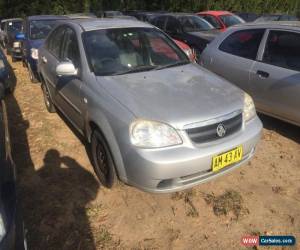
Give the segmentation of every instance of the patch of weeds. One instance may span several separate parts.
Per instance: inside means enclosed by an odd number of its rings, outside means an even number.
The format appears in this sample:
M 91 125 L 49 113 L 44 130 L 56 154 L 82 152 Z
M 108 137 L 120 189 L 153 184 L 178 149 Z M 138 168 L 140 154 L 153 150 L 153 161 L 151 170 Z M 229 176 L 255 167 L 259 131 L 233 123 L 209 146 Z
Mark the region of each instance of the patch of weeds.
M 97 204 L 93 206 L 91 206 L 86 208 L 86 212 L 88 217 L 92 217 L 100 213 L 102 208 L 102 204 Z
M 236 191 L 232 190 L 228 190 L 230 191 L 227 191 L 223 194 L 217 197 L 212 194 L 205 194 L 204 198 L 207 204 L 212 205 L 214 213 L 214 214 L 218 216 L 223 215 L 228 215 L 231 211 L 237 218 L 244 212 L 250 213 L 247 209 L 243 207 L 243 199 L 241 195 Z
M 98 246 L 104 247 L 109 245 L 112 241 L 112 236 L 110 232 L 108 231 L 106 227 L 102 226 L 101 226 L 97 232 L 96 231 L 95 239 L 97 243 Z
M 184 202 L 188 205 L 186 213 L 187 216 L 192 217 L 198 217 L 199 215 L 199 214 L 196 208 L 193 203 L 192 198 L 192 197 L 196 195 L 195 191 L 192 189 L 181 192 L 178 192 L 174 193 L 171 197 L 171 199 L 176 200 L 184 200 Z

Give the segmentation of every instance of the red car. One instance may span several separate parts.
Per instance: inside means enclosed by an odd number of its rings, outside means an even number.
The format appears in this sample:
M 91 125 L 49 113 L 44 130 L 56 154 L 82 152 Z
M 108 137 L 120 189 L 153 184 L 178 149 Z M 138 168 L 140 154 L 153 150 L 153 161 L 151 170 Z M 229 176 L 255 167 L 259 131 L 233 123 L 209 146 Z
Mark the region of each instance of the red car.
M 229 27 L 233 25 L 234 25 L 246 22 L 243 19 L 236 15 L 230 12 L 226 11 L 204 11 L 202 12 L 196 13 L 203 18 L 211 24 L 217 29 L 224 31 Z
M 174 39 L 173 39 L 176 44 L 185 52 L 191 61 L 195 61 L 196 57 L 194 51 L 185 43 L 181 41 Z

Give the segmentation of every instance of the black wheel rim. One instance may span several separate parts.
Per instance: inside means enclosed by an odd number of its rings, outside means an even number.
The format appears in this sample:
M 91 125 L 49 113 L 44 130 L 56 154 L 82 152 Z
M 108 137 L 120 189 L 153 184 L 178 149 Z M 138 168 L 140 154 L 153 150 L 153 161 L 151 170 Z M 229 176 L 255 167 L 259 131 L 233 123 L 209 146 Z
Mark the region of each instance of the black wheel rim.
M 107 177 L 109 173 L 108 168 L 108 160 L 107 153 L 103 145 L 98 141 L 96 147 L 95 154 L 96 154 L 95 156 L 99 169 L 105 178 L 106 177 Z

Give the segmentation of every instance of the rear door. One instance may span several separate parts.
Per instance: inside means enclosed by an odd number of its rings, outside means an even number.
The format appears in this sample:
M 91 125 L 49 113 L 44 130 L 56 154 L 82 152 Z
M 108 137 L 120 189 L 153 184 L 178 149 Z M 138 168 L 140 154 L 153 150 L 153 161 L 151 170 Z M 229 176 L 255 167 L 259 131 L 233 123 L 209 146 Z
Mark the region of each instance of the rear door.
M 250 70 L 256 59 L 259 47 L 263 36 L 265 31 L 264 29 L 248 29 L 233 32 L 223 40 L 217 48 L 213 47 L 209 47 L 209 58 L 206 58 L 205 66 L 212 71 L 223 77 L 234 84 L 238 86 L 247 92 L 251 94 L 251 87 L 249 84 L 249 74 Z
M 258 109 L 264 112 L 269 113 L 284 119 L 300 124 L 300 32 L 281 30 L 269 30 L 265 40 L 265 44 L 259 56 L 258 60 L 252 67 L 250 75 L 250 83 L 253 89 L 253 96 L 256 102 Z

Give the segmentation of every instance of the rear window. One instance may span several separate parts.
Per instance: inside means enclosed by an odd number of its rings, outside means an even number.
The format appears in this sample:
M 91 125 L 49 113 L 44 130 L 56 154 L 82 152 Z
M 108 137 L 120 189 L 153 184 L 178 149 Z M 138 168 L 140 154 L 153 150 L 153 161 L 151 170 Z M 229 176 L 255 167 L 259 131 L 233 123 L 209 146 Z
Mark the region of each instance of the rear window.
M 245 21 L 239 17 L 235 15 L 221 15 L 220 18 L 227 28 L 228 27 L 238 24 L 246 22 Z
M 7 26 L 8 28 L 6 29 L 10 32 L 20 32 L 22 29 L 22 21 L 9 21 Z
M 284 31 L 271 31 L 269 34 L 263 58 L 263 62 L 277 66 L 297 71 L 300 71 L 300 34 L 292 32 Z
M 230 35 L 223 41 L 219 47 L 220 50 L 227 53 L 237 56 L 253 60 L 255 60 L 257 55 L 258 50 L 263 36 L 265 31 L 264 29 L 257 29 L 253 30 L 246 30 L 238 31 Z

